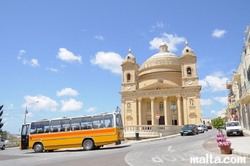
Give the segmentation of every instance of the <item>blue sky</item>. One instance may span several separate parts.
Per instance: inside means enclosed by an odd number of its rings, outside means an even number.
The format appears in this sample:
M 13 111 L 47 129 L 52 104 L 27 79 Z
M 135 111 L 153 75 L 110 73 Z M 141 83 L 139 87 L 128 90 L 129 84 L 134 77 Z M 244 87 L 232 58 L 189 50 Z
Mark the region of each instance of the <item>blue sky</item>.
M 33 1 L 29 0 L 17 1 L 0 1 L 0 55 L 1 59 L 0 72 L 0 105 L 4 105 L 3 123 L 5 122 L 3 129 L 13 133 L 19 133 L 20 128 L 24 121 L 25 108 L 28 108 L 27 121 L 92 114 L 103 112 L 110 112 L 121 106 L 121 63 L 128 53 L 130 47 L 140 67 L 149 57 L 159 52 L 158 48 L 163 39 L 167 43 L 170 52 L 180 56 L 187 40 L 197 57 L 197 62 L 199 81 L 202 86 L 201 97 L 201 104 L 203 117 L 216 117 L 221 110 L 227 107 L 227 98 L 226 81 L 231 79 L 240 62 L 240 55 L 243 49 L 246 26 L 250 23 L 249 14 L 250 1 L 244 0 L 240 1 L 234 0 L 223 1 L 211 0 L 207 1 L 181 0 L 170 1 L 166 0 L 150 1 L 136 0 L 116 1 L 112 0 L 104 1 L 93 0 L 89 1 L 76 0 L 72 1 L 56 0 Z

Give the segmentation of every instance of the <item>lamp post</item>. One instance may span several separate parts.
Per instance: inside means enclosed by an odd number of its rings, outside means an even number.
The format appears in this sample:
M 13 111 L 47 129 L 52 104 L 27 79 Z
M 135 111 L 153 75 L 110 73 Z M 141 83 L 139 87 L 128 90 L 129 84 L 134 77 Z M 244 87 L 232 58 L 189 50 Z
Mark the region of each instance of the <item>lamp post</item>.
M 34 104 L 39 102 L 40 101 L 35 101 L 37 102 L 30 103 L 26 105 L 26 107 L 24 117 L 24 124 L 26 124 L 26 114 L 28 114 L 28 110 L 27 109 L 28 105 Z
M 116 111 L 116 113 L 121 113 L 121 109 L 117 106 Z
M 176 108 L 175 102 L 172 102 L 171 107 L 170 105 L 170 109 L 172 112 L 172 117 L 173 115 L 172 121 L 172 125 L 175 125 L 174 120 L 174 115 Z

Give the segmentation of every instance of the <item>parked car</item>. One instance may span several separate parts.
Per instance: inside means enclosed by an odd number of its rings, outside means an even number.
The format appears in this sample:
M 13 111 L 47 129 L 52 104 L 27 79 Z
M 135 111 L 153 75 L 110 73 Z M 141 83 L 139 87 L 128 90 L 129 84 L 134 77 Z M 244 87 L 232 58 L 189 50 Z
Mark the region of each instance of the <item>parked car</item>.
M 5 141 L 0 135 L 0 149 L 4 150 L 6 145 L 5 146 Z
M 199 134 L 200 133 L 204 133 L 204 129 L 202 124 L 198 125 L 197 126 Z
M 227 136 L 232 135 L 239 135 L 243 136 L 244 134 L 243 135 L 243 130 L 239 122 L 240 121 L 229 121 L 231 122 L 227 122 L 226 125 L 226 132 Z
M 213 127 L 209 125 L 208 127 L 207 125 L 208 130 L 211 130 L 212 128 Z
M 185 125 L 184 125 L 180 132 L 181 136 L 186 135 L 192 134 L 193 135 L 198 134 L 198 129 L 196 125 L 194 124 L 187 124 Z
M 205 125 L 203 125 L 204 131 L 208 131 L 208 127 Z

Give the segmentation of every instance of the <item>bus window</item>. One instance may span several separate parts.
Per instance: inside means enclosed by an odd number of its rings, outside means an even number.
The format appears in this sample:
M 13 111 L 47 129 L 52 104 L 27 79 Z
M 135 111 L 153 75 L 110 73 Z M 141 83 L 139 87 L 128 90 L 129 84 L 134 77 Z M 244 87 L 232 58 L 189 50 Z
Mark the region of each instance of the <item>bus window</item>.
M 47 131 L 49 127 L 49 121 L 38 121 L 40 122 L 35 122 L 31 123 L 31 127 L 30 132 L 31 134 L 35 134 L 47 132 Z
M 61 120 L 52 120 L 50 126 L 50 131 L 52 132 L 56 132 L 60 131 L 60 126 L 61 128 L 60 121 Z
M 116 123 L 117 127 L 123 127 L 122 121 L 121 114 L 116 114 Z
M 109 127 L 113 127 L 114 126 L 113 121 L 113 114 L 108 114 L 110 115 L 105 115 L 104 118 L 104 123 L 107 128 Z
M 82 120 L 81 125 L 82 129 L 92 129 L 92 117 L 83 117 Z
M 60 122 L 61 126 L 60 131 L 69 131 L 70 129 L 70 119 L 62 119 Z
M 96 115 L 98 116 L 93 116 L 93 126 L 94 130 L 96 128 L 103 128 L 104 126 L 103 119 L 103 115 Z
M 80 130 L 80 124 L 82 120 L 82 118 L 72 118 L 71 121 L 71 130 Z

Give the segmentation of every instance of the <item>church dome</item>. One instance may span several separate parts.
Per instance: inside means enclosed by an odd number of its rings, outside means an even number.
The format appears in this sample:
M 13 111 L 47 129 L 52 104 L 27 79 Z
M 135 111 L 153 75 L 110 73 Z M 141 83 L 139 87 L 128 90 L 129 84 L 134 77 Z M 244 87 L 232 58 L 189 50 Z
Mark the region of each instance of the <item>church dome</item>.
M 149 70 L 151 71 L 149 72 L 158 71 L 168 71 L 175 70 L 180 67 L 179 57 L 176 55 L 168 51 L 168 47 L 164 41 L 160 46 L 160 50 L 159 53 L 155 54 L 145 61 L 140 68 L 140 72 L 146 73 L 145 72 Z

